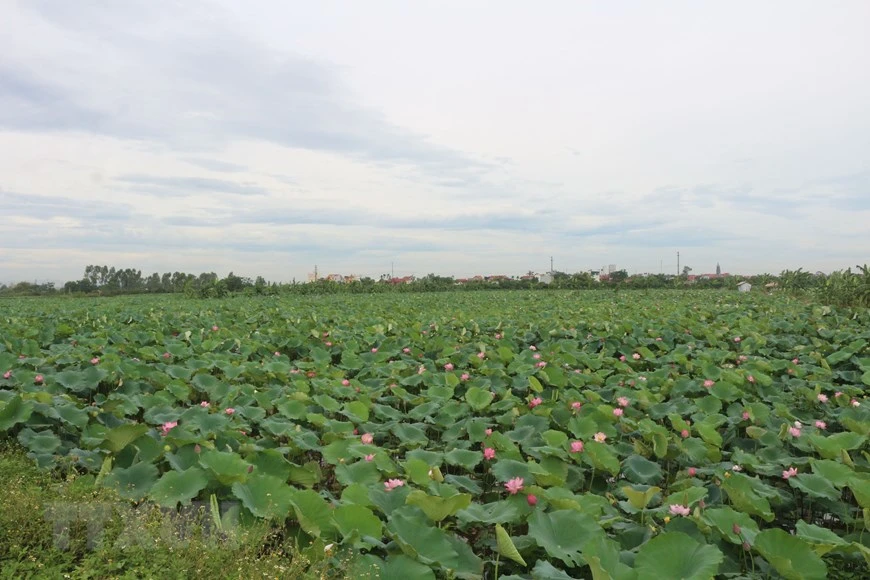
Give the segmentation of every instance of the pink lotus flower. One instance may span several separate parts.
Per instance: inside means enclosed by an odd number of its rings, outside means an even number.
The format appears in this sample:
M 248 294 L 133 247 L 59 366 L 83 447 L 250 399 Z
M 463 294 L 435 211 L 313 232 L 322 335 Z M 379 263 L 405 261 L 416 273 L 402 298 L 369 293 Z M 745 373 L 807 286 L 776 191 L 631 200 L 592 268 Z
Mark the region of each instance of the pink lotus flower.
M 524 478 L 520 477 L 516 477 L 504 483 L 504 486 L 508 492 L 512 495 L 516 495 L 519 491 L 523 489 Z
M 203 408 L 208 408 L 210 407 L 210 403 L 207 401 L 202 401 L 199 405 Z
M 342 385 L 344 386 L 348 386 L 350 385 L 350 381 L 347 379 L 343 379 L 341 382 Z
M 635 360 L 639 360 L 641 357 L 642 356 L 638 353 L 634 353 L 632 356 L 633 359 Z
M 365 461 L 370 462 L 374 459 L 375 455 L 373 454 L 368 454 L 366 455 L 365 456 Z
M 581 440 L 571 441 L 571 453 L 579 453 L 583 451 L 584 447 L 584 443 Z
M 213 325 L 211 328 L 211 330 L 215 332 L 219 330 L 219 327 L 217 325 Z
M 815 421 L 815 427 L 819 428 L 820 429 L 825 430 L 827 426 L 825 422 L 820 420 L 816 420 L 818 421 Z
M 491 428 L 487 428 L 485 431 L 485 435 L 487 436 L 491 436 L 493 432 Z
M 406 347 L 404 348 L 403 349 L 403 353 L 408 354 L 411 352 L 411 349 L 407 347 Z
M 194 452 L 197 454 L 200 454 L 201 452 L 201 446 L 198 444 L 196 444 L 194 448 Z
M 684 438 L 688 438 L 690 434 L 688 430 L 687 429 L 683 429 L 680 433 L 681 437 Z
M 547 362 L 543 361 L 539 361 L 535 366 L 539 368 L 543 368 L 547 366 Z
M 790 435 L 795 438 L 800 437 L 801 433 L 801 429 L 797 427 L 790 427 L 789 430 Z
M 625 355 L 621 355 L 619 358 L 619 360 L 623 362 L 627 360 L 626 359 Z
M 34 378 L 34 382 L 38 384 L 42 383 L 44 382 L 44 378 L 43 375 L 39 374 L 37 374 Z
M 452 363 L 448 363 L 444 365 L 445 372 L 446 371 L 450 371 L 454 370 L 454 366 Z
M 834 398 L 839 398 L 843 393 L 839 391 L 836 391 L 834 395 L 836 397 Z
M 371 351 L 372 353 L 376 353 L 378 352 L 378 348 L 377 347 L 373 347 L 372 349 L 371 347 Z
M 225 412 L 228 415 L 232 415 L 235 413 L 235 409 L 233 408 L 227 408 L 226 407 Z
M 852 407 L 858 407 L 860 406 L 860 402 L 856 399 L 852 399 L 850 403 Z
M 690 507 L 678 504 L 671 504 L 669 507 L 670 514 L 677 516 L 688 516 L 690 513 Z
M 332 345 L 334 344 L 330 341 L 325 341 L 325 346 L 330 347 L 334 346 Z
M 617 402 L 620 407 L 628 407 L 630 403 L 629 399 L 626 397 L 618 397 Z
M 617 417 L 621 417 L 622 416 L 624 412 L 622 408 L 614 408 L 612 412 L 613 415 Z
M 278 351 L 276 351 L 272 354 L 277 357 L 281 356 L 281 353 Z
M 93 357 L 90 362 L 95 365 L 100 363 L 100 358 L 98 357 Z
M 538 502 L 538 500 L 536 496 L 532 494 L 528 494 L 527 497 L 527 502 L 529 506 L 534 507 Z
M 755 383 L 755 379 L 753 375 L 749 375 L 747 378 L 747 380 L 751 383 Z
M 539 353 L 535 353 L 533 356 L 534 360 L 535 358 L 536 360 L 541 358 L 541 354 Z
M 543 402 L 541 398 L 539 397 L 534 397 L 528 404 L 529 408 L 533 409 L 534 408 L 539 405 Z
M 596 432 L 593 437 L 594 441 L 601 443 L 605 442 L 607 438 L 606 434 L 602 432 Z
M 799 364 L 799 360 L 798 358 L 794 358 L 793 360 L 792 358 L 792 363 L 795 364 Z
M 750 420 L 751 418 L 750 414 L 748 411 L 744 411 L 742 414 L 742 419 L 745 420 Z
M 494 336 L 494 337 L 496 340 L 500 340 L 502 338 L 502 334 L 498 333 L 497 332 Z
M 478 352 L 476 356 L 480 359 L 484 359 L 485 357 L 485 352 Z
M 742 339 L 738 336 L 739 337 L 734 337 L 733 341 L 736 343 L 740 343 Z
M 578 401 L 576 401 L 571 403 L 571 407 L 573 411 L 577 412 L 578 411 L 582 408 L 582 403 Z
M 696 475 L 697 471 L 695 467 L 689 467 L 688 470 L 688 474 L 690 477 L 694 477 Z
M 638 380 L 644 382 L 648 379 L 645 376 L 641 375 L 642 376 L 638 376 Z
M 485 459 L 487 460 L 491 460 L 495 458 L 496 453 L 494 448 L 492 448 L 486 447 L 488 448 L 484 448 L 483 453 Z
M 404 481 L 400 479 L 390 479 L 383 483 L 386 491 L 390 491 L 398 487 L 401 487 L 405 485 Z
M 178 423 L 174 421 L 170 422 L 167 422 L 163 424 L 161 428 L 162 430 L 162 435 L 165 436 L 169 433 L 169 431 L 178 425 Z
M 655 340 L 658 342 L 662 341 L 663 340 L 662 337 L 657 337 Z
M 741 466 L 739 465 L 733 465 L 731 469 L 734 472 L 740 472 L 743 470 Z
M 418 375 L 422 375 L 426 370 L 426 369 L 425 365 L 420 365 L 417 372 Z
M 537 350 L 536 346 L 532 345 L 529 348 L 530 350 L 535 351 Z
M 361 436 L 361 442 L 366 445 L 370 445 L 373 444 L 373 435 L 370 433 L 366 433 Z
M 467 381 L 470 379 L 470 375 L 467 373 L 462 373 L 460 377 L 460 380 L 463 381 Z
M 745 362 L 748 360 L 748 356 L 744 355 L 740 355 L 737 359 L 741 362 Z
M 3 378 L 5 379 L 9 379 L 12 375 L 12 371 L 10 369 L 3 374 Z
M 712 388 L 715 384 L 714 380 L 706 379 L 703 384 L 704 387 L 707 388 Z
M 797 476 L 798 472 L 797 468 L 793 467 L 792 467 L 787 470 L 783 471 L 782 474 L 783 479 L 787 480 L 791 477 Z
M 826 403 L 828 402 L 828 398 L 825 394 L 821 393 L 817 395 L 817 400 L 822 403 Z

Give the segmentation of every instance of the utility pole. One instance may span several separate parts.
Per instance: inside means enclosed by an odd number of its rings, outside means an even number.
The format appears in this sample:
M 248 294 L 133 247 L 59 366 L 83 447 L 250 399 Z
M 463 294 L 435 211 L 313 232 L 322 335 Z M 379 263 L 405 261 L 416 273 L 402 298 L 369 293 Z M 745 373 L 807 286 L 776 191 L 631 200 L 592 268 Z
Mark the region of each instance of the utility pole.
M 681 252 L 677 251 L 677 276 L 681 275 L 680 274 L 680 253 Z

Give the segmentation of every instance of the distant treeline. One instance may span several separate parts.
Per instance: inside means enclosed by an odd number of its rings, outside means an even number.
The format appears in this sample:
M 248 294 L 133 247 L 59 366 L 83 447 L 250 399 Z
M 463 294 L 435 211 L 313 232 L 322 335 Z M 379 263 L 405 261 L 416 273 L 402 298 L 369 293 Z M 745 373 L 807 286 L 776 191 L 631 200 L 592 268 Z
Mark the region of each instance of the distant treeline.
M 171 293 L 200 298 L 218 298 L 233 294 L 255 295 L 426 292 L 465 290 L 582 289 L 611 288 L 615 290 L 650 289 L 736 289 L 738 282 L 746 281 L 753 285 L 753 291 L 784 291 L 836 305 L 870 307 L 870 269 L 866 266 L 858 266 L 855 272 L 849 269 L 826 274 L 786 270 L 778 275 L 766 274 L 745 277 L 725 276 L 710 278 L 688 276 L 688 267 L 681 276 L 664 274 L 629 276 L 625 270 L 616 271 L 600 280 L 587 272 L 574 273 L 552 272 L 552 282 L 546 284 L 531 276 L 462 280 L 432 274 L 411 280 L 390 278 L 387 274 L 377 279 L 366 277 L 349 282 L 338 282 L 324 279 L 305 283 L 285 283 L 267 282 L 261 275 L 254 279 L 228 274 L 224 279 L 212 272 L 197 275 L 179 272 L 143 276 L 141 270 L 88 265 L 81 280 L 67 282 L 61 289 L 51 283 L 41 284 L 22 282 L 12 286 L 0 285 L 0 295 L 15 296 L 55 295 L 60 294 L 106 296 L 129 294 L 150 294 Z

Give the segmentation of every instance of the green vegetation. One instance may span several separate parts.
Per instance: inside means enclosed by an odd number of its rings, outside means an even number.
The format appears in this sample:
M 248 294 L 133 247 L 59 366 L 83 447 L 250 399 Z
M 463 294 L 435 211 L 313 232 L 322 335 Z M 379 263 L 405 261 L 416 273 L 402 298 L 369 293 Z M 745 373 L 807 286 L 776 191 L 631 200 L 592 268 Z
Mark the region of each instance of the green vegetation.
M 353 577 L 560 578 L 862 577 L 870 560 L 870 412 L 865 390 L 870 383 L 870 312 L 815 305 L 780 294 L 709 291 L 632 293 L 607 291 L 459 292 L 357 296 L 243 296 L 207 301 L 170 297 L 6 299 L 0 327 L 0 436 L 7 440 L 0 467 L 0 566 L 17 576 L 71 571 L 89 577 L 171 575 L 260 577 L 328 574 Z M 114 506 L 101 527 L 107 541 L 88 548 L 86 532 L 72 533 L 67 551 L 56 547 L 51 509 L 76 502 Z M 181 537 L 157 533 L 157 546 L 123 542 L 130 512 L 138 515 L 144 529 L 164 530 L 179 506 L 187 524 Z

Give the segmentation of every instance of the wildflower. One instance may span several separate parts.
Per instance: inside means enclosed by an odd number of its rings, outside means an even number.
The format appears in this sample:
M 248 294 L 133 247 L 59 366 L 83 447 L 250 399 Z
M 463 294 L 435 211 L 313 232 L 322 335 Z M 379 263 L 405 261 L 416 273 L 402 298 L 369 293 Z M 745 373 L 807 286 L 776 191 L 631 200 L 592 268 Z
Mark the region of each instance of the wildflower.
M 454 366 L 452 363 L 448 363 L 444 365 L 445 372 L 446 371 L 450 371 L 454 370 Z
M 373 454 L 368 454 L 366 455 L 365 456 L 365 461 L 370 462 L 374 459 L 375 455 Z
M 817 395 L 817 400 L 822 403 L 826 403 L 828 402 L 828 398 L 825 394 L 821 393 Z
M 635 360 L 639 360 L 641 357 L 642 356 L 638 353 L 634 353 L 632 356 L 633 359 Z
M 527 497 L 527 502 L 529 506 L 533 507 L 537 504 L 538 500 L 536 496 L 532 494 L 528 494 Z
M 541 398 L 539 397 L 534 397 L 528 404 L 529 408 L 532 409 L 539 405 L 543 402 Z
M 819 428 L 820 429 L 825 430 L 827 426 L 825 422 L 820 420 L 816 420 L 818 421 L 815 421 L 815 427 Z
M 576 401 L 571 403 L 571 406 L 572 410 L 576 412 L 580 410 L 582 406 L 582 402 Z
M 715 382 L 713 380 L 707 379 L 703 382 L 703 386 L 706 388 L 710 388 L 714 386 L 715 384 Z
M 619 397 L 617 400 L 619 406 L 622 407 L 628 407 L 630 403 L 628 398 L 626 397 Z
M 342 385 L 344 386 L 348 386 L 350 385 L 350 381 L 347 379 L 343 379 L 341 382 Z
M 404 481 L 400 479 L 390 479 L 383 483 L 387 492 L 391 490 L 405 485 Z
M 602 432 L 596 432 L 593 437 L 594 441 L 601 443 L 605 442 L 607 438 L 607 436 Z
M 792 467 L 787 470 L 782 471 L 782 475 L 783 479 L 787 480 L 791 477 L 797 476 L 798 472 L 797 468 L 793 467 Z
M 619 417 L 621 417 L 622 416 L 624 412 L 622 408 L 614 408 L 612 412 L 614 416 Z
M 755 379 L 753 375 L 749 375 L 747 378 L 747 380 L 751 383 L 755 383 Z
M 486 447 L 488 448 L 484 448 L 483 453 L 485 459 L 487 460 L 491 460 L 495 458 L 496 453 L 494 448 Z
M 165 436 L 169 433 L 169 431 L 178 425 L 179 424 L 175 421 L 170 421 L 172 422 L 166 422 L 162 425 L 161 430 L 162 428 L 162 435 Z
M 801 433 L 801 429 L 796 427 L 790 427 L 789 430 L 790 435 L 795 438 L 800 437 Z
M 697 471 L 695 467 L 689 467 L 688 470 L 688 474 L 690 477 L 694 477 L 696 475 Z
M 685 516 L 689 516 L 690 510 L 688 506 L 677 504 L 671 504 L 669 507 L 669 511 L 671 515 Z
M 100 363 L 100 358 L 98 357 L 93 357 L 90 362 L 95 365 Z
M 583 441 L 577 440 L 576 441 L 572 441 L 571 446 L 571 453 L 579 453 L 583 451 L 584 447 Z
M 225 410 L 225 414 L 229 415 L 233 415 L 235 413 L 235 409 L 233 408 L 226 408 Z
M 361 442 L 366 445 L 370 445 L 373 444 L 373 435 L 370 433 L 366 433 L 361 436 Z
M 516 495 L 519 491 L 523 489 L 524 478 L 520 477 L 516 477 L 507 481 L 504 486 L 508 492 L 512 495 Z
M 493 432 L 491 428 L 487 428 L 485 431 L 485 435 L 488 436 L 492 435 L 492 431 Z
M 34 382 L 38 384 L 42 383 L 44 382 L 44 378 L 43 375 L 39 374 L 37 374 L 34 378 Z
M 684 430 L 681 430 L 680 434 L 682 438 L 688 438 L 690 434 L 688 430 L 686 429 L 682 429 Z

